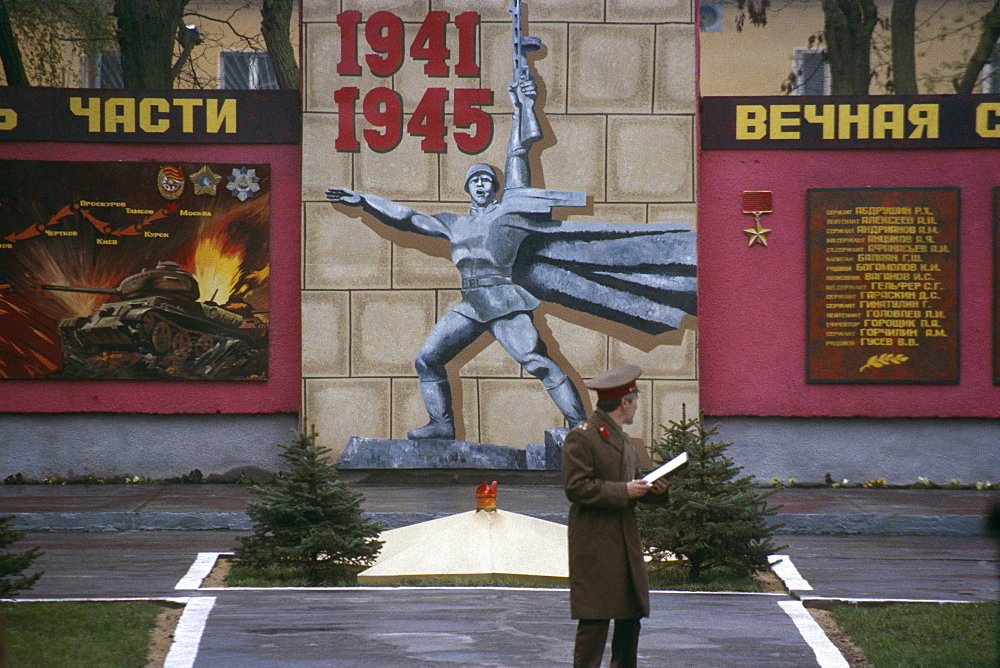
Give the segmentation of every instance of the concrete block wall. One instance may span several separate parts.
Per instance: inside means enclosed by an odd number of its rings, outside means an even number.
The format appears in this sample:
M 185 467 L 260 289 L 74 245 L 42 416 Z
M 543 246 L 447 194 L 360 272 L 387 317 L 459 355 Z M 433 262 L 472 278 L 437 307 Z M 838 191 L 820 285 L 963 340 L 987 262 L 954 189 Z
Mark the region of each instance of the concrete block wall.
M 428 213 L 468 211 L 463 175 L 474 161 L 504 167 L 511 112 L 506 90 L 511 78 L 509 1 L 417 0 L 399 2 L 307 0 L 303 1 L 304 115 L 302 241 L 303 415 L 317 427 L 321 441 L 339 455 L 351 435 L 404 438 L 407 430 L 427 422 L 412 360 L 432 325 L 460 299 L 460 281 L 445 242 L 397 231 L 345 208 L 335 209 L 324 201 L 324 189 L 336 185 L 380 195 Z M 546 48 L 532 61 L 540 91 L 538 107 L 546 136 L 532 150 L 533 186 L 588 192 L 588 207 L 555 212 L 564 219 L 637 223 L 695 221 L 695 26 L 692 0 L 526 0 L 526 34 L 541 37 Z M 622 362 L 643 365 L 643 405 L 630 432 L 647 443 L 659 433 L 658 425 L 679 417 L 684 403 L 689 415 L 698 410 L 697 319 L 687 317 L 681 330 L 656 337 L 545 302 L 535 313 L 535 321 L 551 352 L 586 396 L 583 380 Z M 357 86 L 363 95 L 373 87 L 388 86 L 400 94 L 407 119 L 428 87 L 492 88 L 493 142 L 478 156 L 457 151 L 450 134 L 446 153 L 423 153 L 418 138 L 406 135 L 392 151 L 377 154 L 362 142 L 359 153 L 335 152 L 339 121 L 333 92 L 343 86 Z M 526 374 L 487 333 L 451 366 L 459 438 L 516 447 L 542 442 L 545 427 L 562 426 L 562 418 L 537 380 Z M 481 13 L 475 40 L 479 77 L 428 78 L 409 56 L 394 76 L 379 79 L 365 68 L 364 20 L 383 9 L 402 18 L 408 47 L 429 10 Z M 356 77 L 337 76 L 341 37 L 336 14 L 353 8 L 361 12 L 358 51 L 364 74 Z M 455 26 L 449 23 L 450 66 L 457 58 Z M 358 137 L 366 122 L 358 113 Z

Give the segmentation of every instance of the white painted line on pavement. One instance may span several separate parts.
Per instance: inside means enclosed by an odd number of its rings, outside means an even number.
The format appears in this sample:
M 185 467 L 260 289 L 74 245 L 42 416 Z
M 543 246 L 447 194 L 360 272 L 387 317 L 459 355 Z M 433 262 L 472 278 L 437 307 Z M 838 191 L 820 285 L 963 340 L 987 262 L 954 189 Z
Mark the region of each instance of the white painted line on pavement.
M 880 598 L 833 597 L 807 597 L 800 599 L 804 605 L 811 603 L 833 603 L 863 607 L 867 606 L 871 607 L 898 604 L 957 604 L 978 603 L 983 601 L 978 600 L 928 599 Z M 814 605 L 809 607 L 822 607 Z
M 217 560 L 220 555 L 226 553 L 212 552 L 201 552 L 181 580 L 176 584 L 175 589 L 180 590 L 187 590 L 198 589 L 214 567 Z
M 174 633 L 174 640 L 164 662 L 164 668 L 191 668 L 196 658 L 208 616 L 216 601 L 216 597 L 194 597 L 189 600 L 179 620 Z
M 566 587 L 526 587 L 469 585 L 465 586 L 439 585 L 412 586 L 370 585 L 359 586 L 349 585 L 347 586 L 237 586 L 215 587 L 201 587 L 200 591 L 208 592 L 225 591 L 281 591 L 314 592 L 336 591 L 349 592 L 383 592 L 396 590 L 466 591 L 490 590 L 495 591 L 549 591 L 566 592 L 570 590 Z
M 70 598 L 32 598 L 0 599 L 0 601 L 7 603 L 37 603 L 60 602 L 134 602 L 138 601 L 161 602 L 167 602 L 181 604 L 185 604 L 192 599 L 188 597 L 159 597 L 155 598 L 147 597 L 74 597 Z
M 649 594 L 664 594 L 673 595 L 686 594 L 704 596 L 738 596 L 761 597 L 784 597 L 788 595 L 784 592 L 754 592 L 733 590 L 713 591 L 683 590 L 668 590 L 650 589 Z
M 814 589 L 799 573 L 788 555 L 779 555 L 775 554 L 768 557 L 770 563 L 774 572 L 783 582 L 789 591 L 811 591 Z
M 849 668 L 849 664 L 823 630 L 800 601 L 778 601 L 778 604 L 791 619 L 805 641 L 813 651 L 821 668 Z

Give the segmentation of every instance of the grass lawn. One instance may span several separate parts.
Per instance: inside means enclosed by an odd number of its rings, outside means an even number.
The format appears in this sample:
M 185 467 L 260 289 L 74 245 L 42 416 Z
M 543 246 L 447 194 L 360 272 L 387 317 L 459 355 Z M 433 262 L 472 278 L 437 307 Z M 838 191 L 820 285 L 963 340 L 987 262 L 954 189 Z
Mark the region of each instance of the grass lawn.
M 650 589 L 656 589 L 682 591 L 717 591 L 762 592 L 762 586 L 760 581 L 752 576 L 741 575 L 724 568 L 715 568 L 703 573 L 702 579 L 696 582 L 689 579 L 687 566 L 682 562 L 668 562 L 662 565 L 652 562 L 647 564 Z
M 998 658 L 996 643 L 998 604 L 993 602 L 961 604 L 900 604 L 879 608 L 844 606 L 833 607 L 831 614 L 840 627 L 865 654 L 869 663 L 877 668 L 901 667 L 912 668 L 947 666 L 951 668 L 996 666 Z
M 71 666 L 75 668 L 98 667 L 140 667 L 144 665 L 152 633 L 162 606 L 154 602 L 129 601 L 121 602 L 0 602 L 7 665 L 21 667 Z
M 252 587 L 297 587 L 320 586 L 336 586 L 341 583 L 334 579 L 317 582 L 312 581 L 304 568 L 291 566 L 275 565 L 264 568 L 254 568 L 230 562 L 230 567 L 225 576 L 225 586 Z

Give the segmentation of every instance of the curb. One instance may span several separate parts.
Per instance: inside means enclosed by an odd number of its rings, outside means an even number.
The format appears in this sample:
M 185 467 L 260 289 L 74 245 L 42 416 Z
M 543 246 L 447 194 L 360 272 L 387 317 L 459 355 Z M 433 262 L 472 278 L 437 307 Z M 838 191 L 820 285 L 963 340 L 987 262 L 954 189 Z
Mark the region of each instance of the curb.
M 128 531 L 197 531 L 216 530 L 251 531 L 253 525 L 245 512 L 43 512 L 39 513 L 13 513 L 12 528 L 19 531 L 109 532 Z M 985 536 L 987 532 L 983 519 L 976 515 L 940 515 L 812 514 L 780 514 L 774 518 L 779 526 L 774 530 L 774 534 L 848 535 Z M 388 512 L 374 512 L 367 515 L 384 523 L 388 530 L 444 517 L 450 513 Z M 528 513 L 532 517 L 567 525 L 567 513 Z
M 224 530 L 247 531 L 252 528 L 249 516 L 241 512 L 58 512 L 39 513 L 13 513 L 11 528 L 20 531 L 110 532 L 153 530 L 185 531 L 190 530 Z
M 782 525 L 773 531 L 777 534 L 845 535 L 859 534 L 882 535 L 980 536 L 987 535 L 984 519 L 977 515 L 894 515 L 860 514 L 780 514 L 773 517 Z

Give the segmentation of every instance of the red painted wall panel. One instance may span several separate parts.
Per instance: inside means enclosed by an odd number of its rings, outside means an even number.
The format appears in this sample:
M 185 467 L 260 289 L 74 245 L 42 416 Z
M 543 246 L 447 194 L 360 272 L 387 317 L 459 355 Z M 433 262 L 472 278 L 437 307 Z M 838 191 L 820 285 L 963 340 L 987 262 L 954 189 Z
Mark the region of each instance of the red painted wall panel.
M 0 144 L 0 159 L 87 161 L 159 161 L 164 162 L 199 161 L 271 163 L 271 281 L 271 303 L 269 342 L 269 378 L 265 381 L 120 381 L 10 380 L 0 381 L 0 412 L 228 413 L 297 412 L 300 408 L 300 237 L 301 149 L 298 144 L 247 144 L 178 145 L 9 142 Z
M 699 159 L 699 352 L 701 407 L 708 415 L 905 417 L 912 416 L 1000 417 L 1000 387 L 992 384 L 993 241 L 992 189 L 1000 183 L 1000 151 L 985 149 L 814 151 L 805 150 L 703 151 Z M 808 188 L 933 187 L 953 186 L 961 189 L 959 275 L 960 381 L 957 385 L 908 385 L 806 384 L 806 192 Z M 748 237 L 742 230 L 753 226 L 753 217 L 742 213 L 743 190 L 773 190 L 774 213 L 761 216 L 762 227 L 774 229 L 767 237 L 769 245 L 748 247 Z

